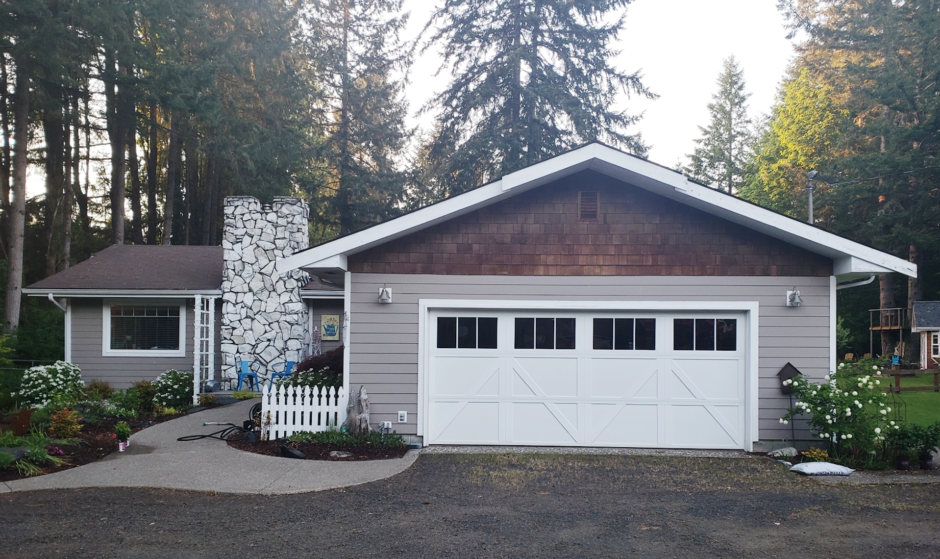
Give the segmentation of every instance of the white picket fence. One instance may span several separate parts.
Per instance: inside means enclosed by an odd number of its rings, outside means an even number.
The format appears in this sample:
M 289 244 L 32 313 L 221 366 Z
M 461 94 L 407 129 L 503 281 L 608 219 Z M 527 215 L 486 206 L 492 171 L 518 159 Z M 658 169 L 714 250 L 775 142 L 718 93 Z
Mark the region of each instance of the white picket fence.
M 296 432 L 319 432 L 342 425 L 346 418 L 347 392 L 343 386 L 338 389 L 331 387 L 306 387 L 282 386 L 263 391 L 262 398 L 262 432 L 267 434 L 271 440 L 289 436 Z

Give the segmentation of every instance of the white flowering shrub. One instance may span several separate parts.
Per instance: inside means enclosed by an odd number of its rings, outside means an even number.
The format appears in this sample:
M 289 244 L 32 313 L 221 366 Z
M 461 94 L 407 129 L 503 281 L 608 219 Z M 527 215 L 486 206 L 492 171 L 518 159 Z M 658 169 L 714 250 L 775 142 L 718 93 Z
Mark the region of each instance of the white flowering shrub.
M 165 408 L 170 407 L 181 409 L 185 409 L 192 406 L 193 398 L 193 373 L 173 370 L 169 370 L 157 377 L 152 383 L 156 393 L 154 397 L 154 402 Z
M 888 377 L 881 375 L 878 366 L 866 370 L 860 365 L 842 363 L 834 374 L 824 377 L 824 382 L 817 384 L 810 382 L 799 376 L 783 383 L 792 387 L 796 403 L 779 421 L 785 424 L 798 415 L 809 415 L 808 424 L 814 436 L 827 443 L 829 455 L 837 462 L 856 467 L 873 465 L 883 458 L 883 443 L 888 430 L 899 428 L 892 419 L 892 408 L 886 403 L 887 395 L 883 390 L 888 384 Z
M 61 360 L 52 365 L 33 366 L 24 372 L 19 391 L 10 394 L 18 399 L 21 404 L 27 407 L 42 408 L 55 398 L 75 398 L 81 395 L 85 387 L 84 383 L 81 379 L 81 371 L 77 366 Z

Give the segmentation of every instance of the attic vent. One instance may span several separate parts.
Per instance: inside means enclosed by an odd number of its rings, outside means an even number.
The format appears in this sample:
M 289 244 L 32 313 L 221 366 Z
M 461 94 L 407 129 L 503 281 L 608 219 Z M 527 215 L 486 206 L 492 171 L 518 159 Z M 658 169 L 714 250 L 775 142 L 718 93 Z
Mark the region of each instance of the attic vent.
M 581 191 L 579 197 L 579 215 L 581 220 L 597 220 L 599 211 L 599 196 L 597 191 Z

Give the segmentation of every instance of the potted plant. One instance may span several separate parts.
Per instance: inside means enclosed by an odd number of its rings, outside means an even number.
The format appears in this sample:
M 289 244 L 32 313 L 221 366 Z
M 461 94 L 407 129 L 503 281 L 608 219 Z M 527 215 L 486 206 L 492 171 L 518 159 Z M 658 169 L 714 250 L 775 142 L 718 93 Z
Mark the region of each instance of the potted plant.
M 127 442 L 131 432 L 129 425 L 124 421 L 120 421 L 116 423 L 114 430 L 118 443 L 118 448 L 120 452 L 124 452 L 127 447 Z
M 897 457 L 897 469 L 906 471 L 910 469 L 910 461 L 912 457 L 918 456 L 921 445 L 921 440 L 918 431 L 920 427 L 916 425 L 905 423 L 901 423 L 888 437 L 888 442 L 895 452 Z
M 929 427 L 916 426 L 914 431 L 919 440 L 918 455 L 921 469 L 925 470 L 929 470 L 933 469 L 933 458 L 932 453 L 934 448 L 940 445 L 940 422 L 936 422 Z

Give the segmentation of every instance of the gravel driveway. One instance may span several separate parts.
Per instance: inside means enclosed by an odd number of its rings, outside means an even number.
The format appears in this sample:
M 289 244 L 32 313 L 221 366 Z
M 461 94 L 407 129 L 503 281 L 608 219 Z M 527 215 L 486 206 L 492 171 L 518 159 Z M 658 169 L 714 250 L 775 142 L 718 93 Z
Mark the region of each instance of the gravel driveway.
M 387 480 L 339 490 L 287 496 L 245 496 L 142 489 L 80 489 L 0 494 L 4 523 L 0 538 L 0 557 L 216 557 L 531 556 L 548 557 L 645 555 L 691 557 L 725 556 L 902 557 L 937 557 L 940 553 L 940 485 L 830 485 L 789 473 L 779 464 L 759 459 L 560 455 L 422 455 L 411 469 Z

